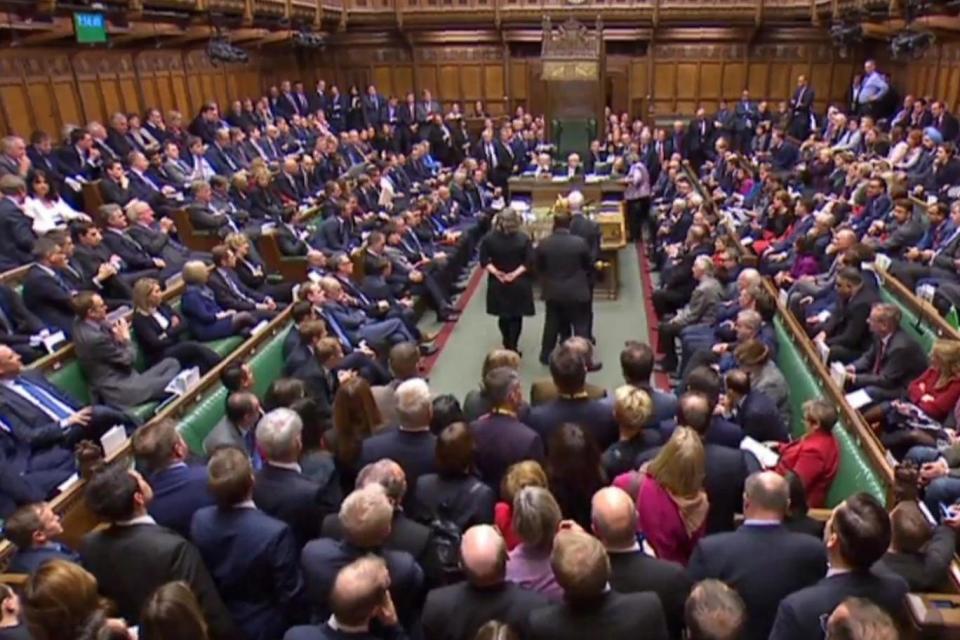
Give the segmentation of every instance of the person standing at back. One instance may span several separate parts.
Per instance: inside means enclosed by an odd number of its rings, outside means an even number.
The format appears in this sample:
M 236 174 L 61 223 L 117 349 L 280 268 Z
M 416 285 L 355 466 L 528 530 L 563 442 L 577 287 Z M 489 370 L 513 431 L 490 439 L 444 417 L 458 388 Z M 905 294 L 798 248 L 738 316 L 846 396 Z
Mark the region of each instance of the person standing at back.
M 543 296 L 546 303 L 546 312 L 539 359 L 542 364 L 547 365 L 551 353 L 559 340 L 569 336 L 571 332 L 575 335 L 589 338 L 589 329 L 591 298 L 590 277 L 593 267 L 590 248 L 585 240 L 571 233 L 571 215 L 566 212 L 558 212 L 554 217 L 554 232 L 537 246 L 535 257 L 536 270 L 541 280 Z
M 534 248 L 529 236 L 520 229 L 522 220 L 517 212 L 509 208 L 500 212 L 495 219 L 494 228 L 480 242 L 480 263 L 488 275 L 486 310 L 489 315 L 497 316 L 503 347 L 519 353 L 519 342 L 524 316 L 534 316 L 534 305 L 532 279 L 529 271 L 532 267 L 534 259 Z

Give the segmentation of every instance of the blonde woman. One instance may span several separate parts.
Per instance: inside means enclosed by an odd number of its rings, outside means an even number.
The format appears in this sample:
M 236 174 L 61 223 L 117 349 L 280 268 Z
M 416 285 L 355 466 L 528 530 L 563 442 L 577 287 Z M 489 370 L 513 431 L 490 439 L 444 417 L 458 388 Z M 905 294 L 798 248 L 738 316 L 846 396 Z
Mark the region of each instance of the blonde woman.
M 528 487 L 536 487 L 547 488 L 548 480 L 545 470 L 538 461 L 526 460 L 511 465 L 500 483 L 500 501 L 495 504 L 494 511 L 494 522 L 504 538 L 508 550 L 511 550 L 520 543 L 520 539 L 515 532 L 512 525 L 513 505 L 514 499 L 521 489 Z
M 521 230 L 522 222 L 520 214 L 508 207 L 497 215 L 493 229 L 481 241 L 479 251 L 480 263 L 488 275 L 486 310 L 488 314 L 497 317 L 504 348 L 519 353 L 519 343 L 524 316 L 534 316 L 533 283 L 531 272 L 534 255 L 533 244 L 528 235 Z
M 221 359 L 217 353 L 205 345 L 188 339 L 187 323 L 173 308 L 163 302 L 163 294 L 158 281 L 151 278 L 142 278 L 135 283 L 133 290 L 134 312 L 132 326 L 148 366 L 152 366 L 165 358 L 175 358 L 183 369 L 198 367 L 202 375 L 214 367 Z
M 653 403 L 649 394 L 644 390 L 632 385 L 623 385 L 614 391 L 614 418 L 619 428 L 619 440 L 610 446 L 602 455 L 601 462 L 608 478 L 614 478 L 633 469 L 636 459 L 641 452 L 661 444 L 662 440 L 658 429 L 645 429 L 653 416 Z
M 207 285 L 209 274 L 207 265 L 199 261 L 190 261 L 184 267 L 182 273 L 186 288 L 181 300 L 181 310 L 194 336 L 201 341 L 215 340 L 234 335 L 246 335 L 249 328 L 255 324 L 255 317 L 250 313 L 222 309 L 216 301 L 213 293 Z
M 616 478 L 614 484 L 635 498 L 638 517 L 637 527 L 656 552 L 659 558 L 686 565 L 695 546 L 705 532 L 709 504 L 703 485 L 705 474 L 705 453 L 700 437 L 692 428 L 678 427 L 656 456 L 638 472 L 627 473 Z

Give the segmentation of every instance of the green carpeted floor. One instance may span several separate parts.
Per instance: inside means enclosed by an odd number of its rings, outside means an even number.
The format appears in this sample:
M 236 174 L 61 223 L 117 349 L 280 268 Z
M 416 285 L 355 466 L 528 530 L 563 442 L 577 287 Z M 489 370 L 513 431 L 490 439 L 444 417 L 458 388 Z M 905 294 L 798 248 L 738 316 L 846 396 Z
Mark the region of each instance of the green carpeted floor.
M 620 278 L 620 297 L 616 301 L 594 300 L 595 328 L 598 354 L 605 367 L 600 371 L 589 374 L 589 382 L 611 389 L 622 384 L 619 368 L 619 354 L 625 340 L 632 339 L 647 341 L 648 333 L 638 259 L 631 245 L 619 252 Z M 489 316 L 485 313 L 486 275 L 480 282 L 429 374 L 431 390 L 436 394 L 453 393 L 462 400 L 466 392 L 479 384 L 480 370 L 484 356 L 491 349 L 501 345 L 495 317 Z M 520 348 L 524 355 L 521 373 L 526 389 L 533 380 L 549 376 L 549 370 L 537 361 L 543 321 L 543 304 L 537 302 L 537 315 L 525 319 Z M 425 328 L 435 329 L 437 325 L 429 325 Z

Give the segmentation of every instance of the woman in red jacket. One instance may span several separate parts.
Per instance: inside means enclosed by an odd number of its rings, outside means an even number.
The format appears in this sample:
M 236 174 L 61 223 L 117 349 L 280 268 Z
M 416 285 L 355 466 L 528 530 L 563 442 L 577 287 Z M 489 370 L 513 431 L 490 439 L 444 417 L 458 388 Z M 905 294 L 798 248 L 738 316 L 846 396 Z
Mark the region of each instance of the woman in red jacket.
M 832 431 L 837 421 L 837 412 L 834 406 L 821 399 L 812 399 L 803 404 L 803 416 L 808 431 L 800 440 L 778 446 L 780 457 L 775 470 L 783 475 L 791 471 L 803 482 L 810 508 L 821 508 L 825 506 L 827 495 L 838 470 L 840 461 L 839 448 Z

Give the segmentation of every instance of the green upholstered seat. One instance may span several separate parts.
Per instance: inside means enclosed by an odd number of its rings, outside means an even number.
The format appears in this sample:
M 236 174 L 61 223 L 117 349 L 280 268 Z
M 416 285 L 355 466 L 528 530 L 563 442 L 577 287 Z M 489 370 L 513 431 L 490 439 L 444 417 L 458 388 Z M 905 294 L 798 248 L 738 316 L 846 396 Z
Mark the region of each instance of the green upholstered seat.
M 217 353 L 222 357 L 225 357 L 231 353 L 243 343 L 243 338 L 238 336 L 232 336 L 228 337 L 203 343 L 203 344 Z
M 842 424 L 837 424 L 833 432 L 840 448 L 840 466 L 827 497 L 827 507 L 833 507 L 852 494 L 861 491 L 869 492 L 881 500 L 885 500 L 884 484 L 854 439 Z M 794 437 L 800 437 L 804 432 L 802 405 L 807 400 L 823 396 L 820 379 L 812 371 L 781 320 L 777 318 L 775 322 L 778 344 L 777 364 L 787 381 L 790 389 L 790 398 L 793 420 L 791 428 Z
M 62 367 L 52 373 L 48 377 L 49 381 L 78 401 L 82 405 L 88 405 L 92 401 L 86 379 L 77 360 L 73 358 L 64 363 Z
M 198 455 L 203 455 L 203 441 L 217 423 L 223 418 L 227 393 L 225 388 L 218 383 L 215 390 L 207 395 L 180 420 L 179 429 L 192 452 Z M 262 396 L 273 381 L 282 375 L 284 361 L 282 351 L 283 340 L 290 328 L 290 325 L 272 339 L 255 355 L 248 361 L 256 381 L 255 392 Z

